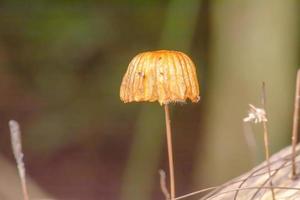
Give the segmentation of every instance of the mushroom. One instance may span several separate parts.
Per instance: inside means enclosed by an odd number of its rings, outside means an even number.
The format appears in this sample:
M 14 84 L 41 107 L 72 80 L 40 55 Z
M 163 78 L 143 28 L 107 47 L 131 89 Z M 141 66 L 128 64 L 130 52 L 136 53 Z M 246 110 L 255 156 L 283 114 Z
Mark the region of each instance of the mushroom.
M 120 98 L 124 103 L 149 101 L 150 102 L 158 101 L 161 106 L 164 106 L 167 142 L 169 165 L 171 199 L 175 199 L 175 190 L 174 165 L 172 147 L 172 137 L 170 121 L 169 103 L 174 102 L 186 102 L 187 98 L 194 102 L 198 102 L 200 98 L 199 95 L 199 88 L 195 66 L 191 59 L 185 54 L 179 51 L 161 50 L 156 51 L 143 52 L 135 56 L 129 64 L 127 71 L 123 78 L 120 90 Z

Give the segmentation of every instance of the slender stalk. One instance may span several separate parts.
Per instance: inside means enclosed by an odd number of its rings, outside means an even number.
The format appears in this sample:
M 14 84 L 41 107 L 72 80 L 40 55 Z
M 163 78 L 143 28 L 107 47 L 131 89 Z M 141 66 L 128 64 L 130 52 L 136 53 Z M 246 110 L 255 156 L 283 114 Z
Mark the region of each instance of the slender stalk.
M 272 178 L 270 163 L 269 156 L 269 141 L 268 134 L 267 125 L 265 121 L 263 121 L 264 137 L 265 154 L 266 160 L 267 160 L 269 179 L 270 177 L 270 184 L 272 195 L 273 200 L 275 200 L 275 195 L 274 191 L 272 187 L 273 187 Z
M 300 70 L 298 70 L 297 75 L 296 85 L 295 98 L 294 112 L 293 121 L 292 140 L 292 179 L 296 179 L 297 178 L 296 163 L 296 147 L 298 140 L 299 119 L 299 113 L 300 95 Z
M 265 121 L 263 121 L 264 140 L 265 154 L 265 155 L 267 163 L 268 172 L 270 181 L 269 180 L 272 194 L 272 199 L 275 200 L 275 193 L 273 187 L 272 179 L 271 168 L 269 157 L 270 157 L 269 150 L 269 139 L 268 135 L 267 122 Z M 262 86 L 262 105 L 264 110 L 265 110 L 267 116 L 266 107 L 266 95 L 265 84 L 263 81 Z
M 165 114 L 166 130 L 167 140 L 168 156 L 169 164 L 170 182 L 170 186 L 171 200 L 174 200 L 175 198 L 175 186 L 174 169 L 173 151 L 172 144 L 172 138 L 171 127 L 170 114 L 168 104 L 165 104 L 164 106 Z

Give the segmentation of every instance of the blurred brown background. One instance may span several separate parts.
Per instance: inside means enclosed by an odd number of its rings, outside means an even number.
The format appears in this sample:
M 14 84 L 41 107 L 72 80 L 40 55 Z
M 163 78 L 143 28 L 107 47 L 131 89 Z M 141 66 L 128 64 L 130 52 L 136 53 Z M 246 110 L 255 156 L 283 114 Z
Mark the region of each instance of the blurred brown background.
M 81 0 L 31 0 L 27 1 L 5 0 L 0 2 L 0 161 L 0 199 L 19 199 L 21 192 L 10 147 L 8 120 L 15 119 L 21 123 L 26 166 L 31 185 L 30 192 L 33 199 L 48 197 L 65 200 L 117 200 L 163 199 L 159 186 L 158 168 L 167 169 L 164 119 L 163 108 L 157 103 L 141 103 L 123 104 L 119 99 L 119 88 L 130 59 L 139 52 L 158 49 L 172 49 L 182 51 L 190 55 L 197 67 L 201 91 L 201 101 L 197 104 L 172 105 L 172 127 L 174 136 L 177 194 L 181 195 L 199 189 L 219 184 L 249 169 L 263 160 L 262 135 L 260 126 L 243 125 L 242 118 L 247 115 L 248 103 L 260 105 L 260 87 L 263 80 L 267 85 L 267 104 L 272 153 L 289 144 L 291 131 L 294 86 L 296 71 L 299 65 L 299 2 L 295 0 L 214 0 L 151 0 L 115 0 L 111 1 Z M 252 152 L 247 145 L 245 134 L 255 137 L 257 148 Z

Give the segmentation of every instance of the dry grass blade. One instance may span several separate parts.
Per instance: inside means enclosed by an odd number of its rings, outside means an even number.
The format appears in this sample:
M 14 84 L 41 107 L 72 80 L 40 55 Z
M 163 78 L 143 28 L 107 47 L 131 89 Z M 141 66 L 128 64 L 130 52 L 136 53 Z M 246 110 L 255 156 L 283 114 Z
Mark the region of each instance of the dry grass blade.
M 214 195 L 207 199 L 214 199 L 214 197 L 228 193 L 237 192 L 235 191 L 249 190 L 264 189 L 268 189 L 272 190 L 276 189 L 281 190 L 293 190 L 300 191 L 300 188 L 289 187 L 275 186 L 265 186 L 259 187 L 260 186 L 256 187 L 248 187 L 240 188 L 229 190 L 222 192 L 218 193 Z
M 21 182 L 22 189 L 23 195 L 24 200 L 29 200 L 29 198 L 26 181 L 25 170 L 25 166 L 23 160 L 24 155 L 22 151 L 21 135 L 20 128 L 18 122 L 14 121 L 15 120 L 10 120 L 9 123 L 10 132 L 11 136 L 11 141 L 13 153 L 17 164 L 17 167 L 19 175 Z
M 166 179 L 166 174 L 163 170 L 159 170 L 160 178 L 160 184 L 161 190 L 164 195 L 166 200 L 170 199 L 170 194 L 167 188 Z
M 272 186 L 266 185 L 270 180 L 267 162 L 267 160 L 248 172 L 220 186 L 215 190 L 200 199 L 205 200 L 209 199 L 218 200 L 233 200 L 238 191 L 238 199 L 245 200 L 253 199 L 251 200 L 260 200 L 273 199 L 271 190 L 273 190 L 276 195 L 276 199 L 286 199 L 292 200 L 300 199 L 300 179 L 293 180 L 289 178 L 290 176 L 292 163 L 291 158 L 292 156 L 291 151 L 292 147 L 290 146 L 273 155 L 270 159 L 271 171 L 273 184 Z M 296 158 L 296 163 L 300 162 L 300 144 L 297 145 Z M 296 169 L 299 170 L 298 164 Z

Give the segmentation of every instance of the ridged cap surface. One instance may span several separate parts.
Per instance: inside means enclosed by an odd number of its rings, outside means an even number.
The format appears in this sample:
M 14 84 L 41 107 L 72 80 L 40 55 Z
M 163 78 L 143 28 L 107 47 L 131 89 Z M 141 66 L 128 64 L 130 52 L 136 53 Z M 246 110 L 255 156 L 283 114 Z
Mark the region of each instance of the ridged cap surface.
M 171 102 L 185 102 L 188 98 L 193 102 L 199 102 L 199 88 L 195 66 L 191 59 L 186 54 L 176 51 L 160 50 L 158 51 L 153 51 L 141 53 L 134 57 L 130 63 L 126 72 L 123 78 L 120 90 L 120 97 L 122 101 L 126 103 L 135 101 L 137 102 L 144 101 L 148 101 L 152 102 L 157 101 L 161 104 L 167 104 Z

